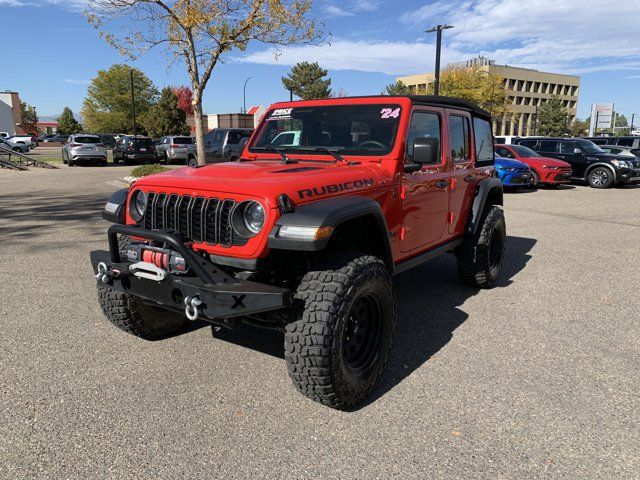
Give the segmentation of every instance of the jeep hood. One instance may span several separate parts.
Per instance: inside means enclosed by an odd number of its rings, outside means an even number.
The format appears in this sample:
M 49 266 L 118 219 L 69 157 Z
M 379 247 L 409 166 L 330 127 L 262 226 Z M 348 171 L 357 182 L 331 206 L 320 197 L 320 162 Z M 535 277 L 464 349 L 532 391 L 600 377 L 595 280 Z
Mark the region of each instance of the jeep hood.
M 270 160 L 254 160 L 254 161 L 219 163 L 195 168 L 187 167 L 148 176 L 136 181 L 135 185 L 148 190 L 170 193 L 175 189 L 191 191 L 193 195 L 222 193 L 275 200 L 279 195 L 285 193 L 296 203 L 301 203 L 318 198 L 370 189 L 380 185 L 382 171 L 378 165 L 367 162 L 350 165 L 342 162 L 318 161 L 313 162 L 301 160 L 297 163 L 284 164 L 280 161 Z

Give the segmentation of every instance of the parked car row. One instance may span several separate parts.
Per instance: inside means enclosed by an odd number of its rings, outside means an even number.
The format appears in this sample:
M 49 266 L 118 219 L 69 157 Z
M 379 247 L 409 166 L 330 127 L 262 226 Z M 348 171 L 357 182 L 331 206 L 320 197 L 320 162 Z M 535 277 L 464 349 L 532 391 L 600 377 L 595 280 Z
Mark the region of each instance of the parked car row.
M 524 179 L 528 177 L 531 185 L 545 184 L 553 186 L 571 181 L 585 182 L 594 188 L 608 188 L 613 186 L 640 182 L 640 151 L 631 146 L 621 147 L 606 145 L 602 148 L 588 139 L 580 138 L 523 137 L 525 138 L 513 138 L 511 144 L 500 144 L 497 137 L 496 154 L 499 156 L 496 161 L 496 172 L 506 186 L 510 186 L 514 181 L 520 185 L 524 185 Z M 521 172 L 523 165 L 531 170 L 528 176 Z M 513 161 L 520 161 L 522 166 L 514 165 Z

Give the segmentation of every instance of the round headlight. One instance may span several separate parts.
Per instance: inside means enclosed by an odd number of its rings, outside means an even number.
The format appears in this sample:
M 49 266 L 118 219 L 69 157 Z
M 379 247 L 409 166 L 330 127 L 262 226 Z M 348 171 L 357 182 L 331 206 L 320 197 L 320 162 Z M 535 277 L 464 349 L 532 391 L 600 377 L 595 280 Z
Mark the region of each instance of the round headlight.
M 147 201 L 147 194 L 140 190 L 136 190 L 132 196 L 131 203 L 130 214 L 135 221 L 138 221 L 142 219 L 145 213 Z
M 246 227 L 251 233 L 256 234 L 263 228 L 265 220 L 265 213 L 264 209 L 260 203 L 256 202 L 248 202 L 245 207 L 243 213 L 243 220 Z

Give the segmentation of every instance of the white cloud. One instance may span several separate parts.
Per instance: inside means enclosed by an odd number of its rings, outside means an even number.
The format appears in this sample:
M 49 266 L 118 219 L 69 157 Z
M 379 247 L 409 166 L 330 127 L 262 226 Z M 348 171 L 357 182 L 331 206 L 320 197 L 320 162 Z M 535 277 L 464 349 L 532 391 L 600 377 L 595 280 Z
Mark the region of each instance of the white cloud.
M 407 25 L 424 29 L 439 23 L 446 23 L 456 26 L 444 33 L 443 63 L 454 62 L 482 54 L 500 63 L 572 74 L 612 70 L 628 70 L 640 68 L 640 49 L 637 2 L 612 0 L 440 0 L 400 15 L 399 21 Z M 355 70 L 393 74 L 433 71 L 435 34 L 427 34 L 428 43 L 422 39 L 405 42 L 390 42 L 375 38 L 360 41 L 338 40 L 322 47 L 306 46 L 283 48 L 277 62 L 272 50 L 263 50 L 244 57 L 241 61 L 254 63 L 290 65 L 303 60 L 319 61 L 326 68 L 338 70 Z M 347 3 L 349 9 L 355 4 Z
M 91 80 L 87 79 L 81 79 L 67 78 L 63 80 L 66 83 L 78 85 L 89 85 Z
M 354 14 L 337 6 L 333 5 L 329 5 L 324 8 L 324 13 L 332 17 L 338 17 L 353 16 Z
M 33 7 L 38 7 L 50 5 L 58 5 L 69 10 L 79 11 L 85 8 L 87 0 L 30 0 L 26 1 L 20 0 L 0 0 L 0 6 L 15 7 L 24 7 L 28 6 Z
M 415 25 L 429 25 L 443 22 L 456 26 L 451 30 L 447 30 L 445 34 L 449 46 L 462 51 L 484 50 L 491 57 L 502 63 L 508 63 L 526 66 L 555 65 L 564 70 L 580 70 L 597 68 L 616 59 L 640 61 L 640 36 L 638 32 L 638 3 L 631 1 L 621 2 L 617 0 L 515 0 L 441 0 L 411 12 L 407 12 L 400 17 L 401 21 Z
M 317 61 L 325 68 L 336 70 L 354 70 L 370 72 L 380 72 L 392 75 L 397 75 L 419 71 L 431 71 L 434 64 L 435 49 L 433 44 L 423 43 L 395 42 L 378 42 L 356 41 L 340 39 L 323 46 L 298 46 L 284 48 L 277 52 L 271 49 L 256 52 L 238 59 L 239 62 L 290 66 L 303 61 Z M 443 49 L 443 55 L 447 58 L 459 58 L 461 53 Z

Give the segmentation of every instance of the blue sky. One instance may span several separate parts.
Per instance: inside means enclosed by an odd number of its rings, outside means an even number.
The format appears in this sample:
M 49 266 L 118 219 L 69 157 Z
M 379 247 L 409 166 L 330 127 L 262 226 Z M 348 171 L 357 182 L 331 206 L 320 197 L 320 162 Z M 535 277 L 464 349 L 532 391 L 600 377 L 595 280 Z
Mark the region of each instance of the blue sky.
M 268 104 L 289 97 L 280 80 L 297 61 L 318 61 L 329 70 L 334 91 L 344 90 L 347 95 L 377 94 L 398 75 L 433 71 L 434 36 L 423 31 L 438 23 L 450 23 L 456 27 L 445 32 L 443 63 L 462 60 L 482 53 L 498 63 L 582 76 L 578 116 L 582 118 L 588 115 L 590 104 L 614 101 L 619 113 L 640 115 L 640 11 L 633 1 L 599 0 L 315 0 L 313 14 L 325 23 L 324 31 L 330 35 L 328 44 L 285 48 L 276 59 L 272 48 L 255 43 L 245 52 L 233 52 L 215 71 L 205 93 L 204 108 L 207 113 L 238 111 L 242 105 L 242 82 L 251 75 L 247 90 L 247 105 Z M 0 0 L 0 39 L 7 52 L 13 52 L 0 70 L 0 90 L 10 89 L 19 92 L 23 100 L 36 106 L 41 116 L 59 114 L 65 105 L 79 112 L 90 79 L 114 63 L 129 63 L 103 41 L 81 15 L 85 0 Z M 178 64 L 167 70 L 168 55 L 158 48 L 131 63 L 145 72 L 159 86 L 189 84 L 183 66 Z

